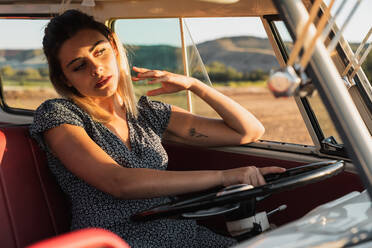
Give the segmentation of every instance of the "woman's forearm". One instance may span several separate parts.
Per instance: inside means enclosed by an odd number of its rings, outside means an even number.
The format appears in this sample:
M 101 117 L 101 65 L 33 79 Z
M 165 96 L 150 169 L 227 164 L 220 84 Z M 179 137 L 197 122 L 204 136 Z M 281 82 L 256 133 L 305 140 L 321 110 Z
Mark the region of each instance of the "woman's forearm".
M 151 169 L 133 168 L 125 168 L 121 167 L 121 171 L 115 174 L 116 189 L 120 189 L 114 196 L 124 199 L 139 199 L 166 196 L 178 195 L 206 190 L 220 186 L 227 186 L 237 184 L 249 184 L 255 186 L 263 185 L 265 182 L 263 175 L 271 173 L 283 173 L 285 169 L 278 167 L 268 167 L 258 168 L 254 166 L 246 166 L 233 169 L 223 170 L 183 171 L 164 171 Z
M 135 168 L 124 168 L 121 172 L 117 174 L 116 181 L 118 186 L 115 196 L 124 199 L 139 199 L 163 196 L 177 195 L 205 190 L 215 187 L 223 185 L 223 175 L 222 171 L 213 170 L 211 171 L 166 171 L 149 169 Z
M 245 136 L 245 142 L 250 142 L 254 141 L 258 139 L 262 136 L 264 132 L 264 128 L 260 121 L 256 119 L 254 115 L 249 112 L 249 111 L 233 100 L 214 89 L 208 86 L 196 79 L 194 83 L 190 86 L 189 90 L 190 90 L 197 95 L 212 107 L 222 118 L 226 125 L 240 134 Z

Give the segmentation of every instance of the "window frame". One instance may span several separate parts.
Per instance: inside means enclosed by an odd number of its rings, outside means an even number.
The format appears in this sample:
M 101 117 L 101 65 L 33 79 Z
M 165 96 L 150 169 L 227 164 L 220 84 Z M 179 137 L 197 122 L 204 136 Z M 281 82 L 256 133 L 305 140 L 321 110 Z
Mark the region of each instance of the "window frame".
M 27 116 L 33 116 L 35 111 L 35 110 L 26 109 L 11 107 L 6 103 L 4 95 L 4 88 L 3 81 L 1 75 L 0 76 L 0 106 L 4 111 L 5 112 L 11 114 Z M 39 14 L 35 13 L 36 14 L 0 14 L 0 21 L 1 19 L 28 20 L 48 20 L 52 18 L 54 14 L 47 14 L 43 13 Z
M 330 149 L 322 141 L 326 139 L 320 125 L 312 108 L 306 97 L 296 97 L 300 102 L 309 119 L 309 124 L 312 126 L 308 126 L 309 132 L 311 128 L 312 129 L 318 142 L 314 142 L 317 148 L 316 152 L 321 156 L 322 154 L 334 156 L 342 158 L 348 160 L 350 156 L 347 154 L 345 149 Z M 282 59 L 286 62 L 288 59 L 288 55 L 283 42 L 278 31 L 275 26 L 274 21 L 283 21 L 287 25 L 284 21 L 280 19 L 279 15 L 273 15 L 271 16 L 264 16 L 267 20 L 270 26 L 273 37 L 275 38 L 279 49 L 282 55 Z M 314 81 L 315 80 L 317 84 L 320 84 L 311 66 L 308 66 L 305 70 L 306 74 Z M 345 58 L 342 55 L 346 56 L 339 43 L 336 48 L 337 53 L 341 58 Z M 296 36 L 292 33 L 292 30 L 287 28 L 287 30 L 290 34 L 292 38 Z M 333 31 L 329 35 L 330 38 L 334 35 Z M 333 122 L 332 117 L 329 121 Z
M 299 100 L 311 124 L 311 127 L 315 134 L 317 138 L 317 142 L 313 142 L 316 144 L 320 144 L 318 143 L 325 138 L 325 137 L 317 119 L 315 114 L 312 109 L 308 101 L 305 97 L 294 97 Z M 274 16 L 265 16 L 263 17 L 267 20 L 272 33 L 273 37 L 278 45 L 278 47 L 285 64 L 286 64 L 289 58 L 289 54 L 288 54 L 283 41 L 281 37 L 279 32 L 274 23 L 274 21 L 282 21 L 279 17 L 278 15 Z M 311 78 L 316 78 L 312 70 L 309 74 Z

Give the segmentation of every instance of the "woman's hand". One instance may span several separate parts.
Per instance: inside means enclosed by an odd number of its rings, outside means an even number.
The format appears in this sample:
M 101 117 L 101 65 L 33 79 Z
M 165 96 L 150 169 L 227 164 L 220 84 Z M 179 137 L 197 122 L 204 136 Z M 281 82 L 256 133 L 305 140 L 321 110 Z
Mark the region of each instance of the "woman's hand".
M 158 70 L 151 70 L 144 68 L 133 67 L 133 71 L 137 72 L 137 76 L 132 78 L 133 81 L 137 81 L 147 79 L 153 79 L 147 83 L 152 84 L 161 83 L 162 87 L 152 90 L 148 91 L 147 94 L 149 96 L 157 96 L 155 95 L 174 93 L 179 91 L 186 90 L 190 89 L 197 80 L 195 78 L 184 76 L 185 75 L 175 74 L 170 72 Z
M 224 95 L 215 89 L 194 78 L 165 71 L 155 70 L 151 70 L 144 68 L 132 67 L 137 76 L 133 77 L 133 81 L 150 79 L 149 84 L 161 83 L 161 87 L 147 92 L 147 95 L 152 96 L 163 94 L 174 93 L 183 90 L 189 90 L 206 102 L 209 106 L 213 108 L 222 119 L 216 118 L 208 118 L 194 114 L 176 106 L 172 106 L 172 113 L 166 130 L 167 138 L 175 141 L 194 145 L 209 146 L 215 146 L 245 144 L 258 140 L 264 134 L 264 128 L 253 114 L 232 99 Z
M 280 173 L 285 172 L 286 169 L 281 167 L 266 167 L 258 168 L 254 166 L 247 166 L 249 167 L 244 167 L 233 169 L 226 170 L 222 171 L 222 182 L 223 186 L 228 186 L 236 184 L 249 184 L 254 186 L 258 186 L 266 184 L 265 179 L 264 181 L 263 175 L 274 173 Z

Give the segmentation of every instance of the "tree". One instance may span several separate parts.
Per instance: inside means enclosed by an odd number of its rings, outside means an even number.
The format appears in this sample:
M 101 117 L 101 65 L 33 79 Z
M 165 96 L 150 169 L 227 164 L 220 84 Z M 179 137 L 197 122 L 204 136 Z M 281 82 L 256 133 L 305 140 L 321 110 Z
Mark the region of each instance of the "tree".
M 31 68 L 27 68 L 23 70 L 19 70 L 16 72 L 17 80 L 19 81 L 20 85 L 24 85 L 25 81 L 34 80 L 40 80 L 41 78 L 39 71 L 36 69 Z
M 243 80 L 256 81 L 262 81 L 267 79 L 268 75 L 269 74 L 260 69 L 258 69 L 253 71 L 252 71 L 248 73 L 245 73 L 243 78 L 245 79 Z
M 10 65 L 5 65 L 7 66 L 2 67 L 0 71 L 1 73 L 2 76 L 3 74 L 4 78 L 10 78 L 14 76 L 16 72 Z
M 242 73 L 231 67 L 227 67 L 222 63 L 218 61 L 213 61 L 213 62 L 206 66 L 206 71 L 207 70 L 211 80 L 215 82 L 227 82 L 233 80 L 234 80 L 238 81 L 242 79 Z
M 231 67 L 227 67 L 226 74 L 227 74 L 227 78 L 230 80 L 236 81 L 240 81 L 242 79 L 243 75 L 243 73 L 239 72 L 235 69 Z
M 47 68 L 38 68 L 39 73 L 43 79 L 47 79 L 49 76 L 49 69 Z
M 26 79 L 29 80 L 36 80 L 41 79 L 41 76 L 38 70 L 36 69 L 30 68 L 26 68 L 24 71 Z
M 364 63 L 363 65 L 363 69 L 366 75 L 370 82 L 372 82 L 372 53 L 370 52 L 367 57 L 367 58 Z

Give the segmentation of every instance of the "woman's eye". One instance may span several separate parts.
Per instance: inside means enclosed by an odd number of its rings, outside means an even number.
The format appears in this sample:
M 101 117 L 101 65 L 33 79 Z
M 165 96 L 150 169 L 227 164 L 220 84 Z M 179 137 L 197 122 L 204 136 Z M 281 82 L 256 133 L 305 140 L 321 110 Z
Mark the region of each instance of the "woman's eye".
M 83 67 L 84 69 L 84 67 L 86 63 L 84 62 L 82 63 L 73 69 L 74 72 L 81 70 Z
M 104 48 L 101 49 L 96 52 L 96 56 L 99 56 L 103 54 L 106 49 Z

